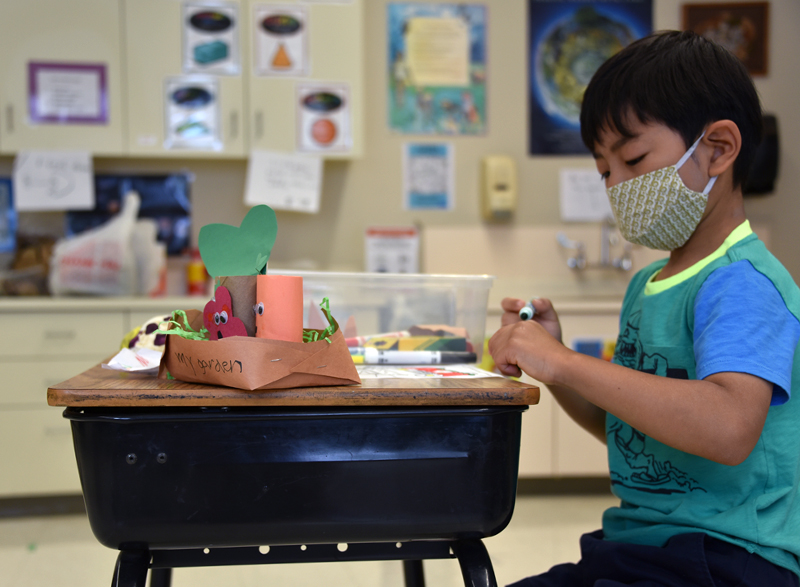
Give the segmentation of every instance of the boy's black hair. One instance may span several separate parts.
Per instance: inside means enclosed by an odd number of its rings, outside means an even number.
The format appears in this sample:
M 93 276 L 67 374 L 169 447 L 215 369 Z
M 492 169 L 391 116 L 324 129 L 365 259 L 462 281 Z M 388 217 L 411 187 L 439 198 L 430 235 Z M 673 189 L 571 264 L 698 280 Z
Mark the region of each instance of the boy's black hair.
M 744 184 L 763 133 L 763 122 L 760 101 L 752 80 L 740 60 L 723 47 L 690 31 L 664 31 L 650 35 L 631 44 L 607 60 L 594 75 L 584 94 L 580 118 L 582 140 L 593 152 L 601 131 L 612 129 L 627 137 L 633 136 L 625 124 L 625 116 L 632 112 L 643 123 L 651 122 L 664 124 L 681 135 L 687 148 L 696 140 L 707 125 L 718 120 L 732 120 L 738 127 L 742 137 L 741 151 L 734 165 L 733 181 L 735 186 Z

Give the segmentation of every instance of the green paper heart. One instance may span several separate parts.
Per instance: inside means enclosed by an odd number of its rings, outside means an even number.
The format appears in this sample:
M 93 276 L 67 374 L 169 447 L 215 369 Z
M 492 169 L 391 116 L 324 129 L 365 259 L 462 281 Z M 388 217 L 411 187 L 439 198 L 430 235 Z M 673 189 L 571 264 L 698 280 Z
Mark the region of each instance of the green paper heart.
M 267 205 L 258 205 L 251 209 L 238 227 L 225 224 L 209 224 L 202 227 L 198 237 L 198 245 L 201 256 L 209 274 L 214 277 L 227 276 L 255 275 L 266 272 L 266 265 L 277 235 L 277 220 L 274 211 Z

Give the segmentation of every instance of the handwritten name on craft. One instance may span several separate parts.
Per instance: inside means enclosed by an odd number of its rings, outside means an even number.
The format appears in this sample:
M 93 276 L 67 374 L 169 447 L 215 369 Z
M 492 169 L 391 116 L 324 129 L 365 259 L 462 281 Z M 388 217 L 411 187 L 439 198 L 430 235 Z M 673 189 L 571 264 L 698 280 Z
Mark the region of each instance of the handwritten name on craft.
M 204 360 L 200 359 L 195 360 L 194 358 L 184 353 L 175 353 L 175 357 L 180 364 L 185 365 L 192 369 L 192 373 L 196 375 L 198 370 L 204 375 L 209 372 L 240 374 L 244 371 L 241 361 L 237 360 L 230 360 L 221 361 L 217 359 Z

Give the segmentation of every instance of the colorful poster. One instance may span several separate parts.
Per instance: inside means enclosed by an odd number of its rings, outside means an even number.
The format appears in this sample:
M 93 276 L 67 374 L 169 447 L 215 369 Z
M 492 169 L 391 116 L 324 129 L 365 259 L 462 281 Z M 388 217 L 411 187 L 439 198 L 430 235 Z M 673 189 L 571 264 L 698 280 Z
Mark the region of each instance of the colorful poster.
M 240 74 L 238 4 L 226 2 L 217 2 L 212 4 L 204 3 L 184 3 L 183 8 L 183 73 L 202 73 L 222 75 L 236 75 Z
M 588 154 L 580 136 L 579 121 L 580 108 L 584 91 L 594 73 L 605 60 L 633 41 L 652 32 L 652 0 L 564 0 L 556 2 L 549 0 L 529 0 L 528 24 L 529 28 L 529 151 L 530 155 L 551 154 Z
M 411 134 L 483 135 L 486 131 L 486 31 L 487 8 L 480 4 L 389 3 L 387 7 L 388 48 L 389 124 L 394 131 Z
M 308 19 L 307 8 L 302 5 L 272 5 L 264 4 L 254 6 L 255 74 L 259 76 L 286 76 L 290 77 L 305 76 L 309 75 L 308 42 Z
M 407 143 L 404 148 L 403 171 L 405 210 L 451 210 L 454 206 L 454 157 L 452 144 L 446 143 Z
M 222 146 L 219 124 L 219 103 L 217 78 L 205 76 L 180 76 L 166 79 L 165 88 L 165 149 L 176 149 L 220 150 Z
M 306 83 L 297 85 L 298 151 L 313 153 L 336 152 L 346 152 L 352 150 L 352 144 L 349 87 L 345 84 Z
M 108 115 L 107 73 L 105 64 L 36 62 L 28 62 L 28 73 L 29 117 L 32 123 L 67 124 L 108 124 Z

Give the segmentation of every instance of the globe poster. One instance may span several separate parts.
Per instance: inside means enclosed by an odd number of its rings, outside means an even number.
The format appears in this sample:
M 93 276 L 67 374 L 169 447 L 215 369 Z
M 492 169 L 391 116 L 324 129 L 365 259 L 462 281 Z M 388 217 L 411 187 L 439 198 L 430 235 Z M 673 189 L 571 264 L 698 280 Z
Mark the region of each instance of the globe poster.
M 603 62 L 628 44 L 652 32 L 652 0 L 529 0 L 529 154 L 534 155 L 588 154 L 580 136 L 579 114 L 584 91 L 592 76 Z

